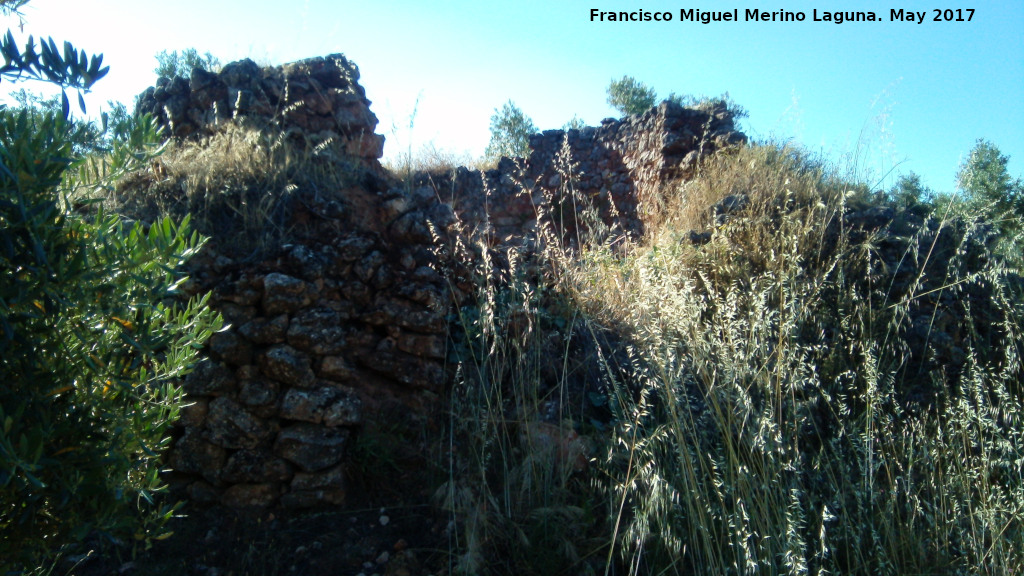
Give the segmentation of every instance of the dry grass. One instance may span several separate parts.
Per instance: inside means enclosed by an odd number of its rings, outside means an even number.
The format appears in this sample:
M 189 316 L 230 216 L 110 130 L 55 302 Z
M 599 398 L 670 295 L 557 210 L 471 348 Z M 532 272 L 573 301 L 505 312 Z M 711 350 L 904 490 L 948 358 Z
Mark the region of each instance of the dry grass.
M 844 215 L 869 206 L 872 197 L 791 148 L 754 146 L 714 157 L 651 220 L 643 243 L 613 250 L 605 235 L 569 255 L 551 239 L 542 249 L 542 276 L 495 284 L 490 273 L 482 274 L 477 304 L 462 310 L 461 379 L 453 398 L 451 478 L 446 500 L 464 529 L 454 547 L 463 573 L 798 574 L 1007 574 L 1024 571 L 1024 489 L 1020 325 L 1022 303 L 1009 271 L 997 257 L 978 262 L 955 250 L 942 288 L 955 295 L 971 284 L 991 287 L 997 327 L 969 317 L 959 319 L 968 358 L 959 376 L 940 366 L 924 374 L 906 374 L 912 302 L 924 296 L 923 273 L 904 298 L 889 302 L 883 282 L 897 272 L 882 265 L 875 236 L 851 236 Z M 532 446 L 521 431 L 543 418 L 551 396 L 572 396 L 571 377 L 553 378 L 540 369 L 552 360 L 568 367 L 575 361 L 572 345 L 553 346 L 546 340 L 554 325 L 590 336 L 599 352 L 591 358 L 614 417 L 607 427 L 586 427 L 569 412 L 554 420 L 562 434 L 584 430 L 604 448 L 588 470 L 589 482 L 564 472 L 565 462 Z M 538 541 L 529 537 L 531 522 L 538 514 L 561 518 L 545 531 L 545 545 L 564 552 L 557 563 L 531 564 Z M 910 237 L 902 262 L 918 267 L 931 256 L 924 238 Z M 735 194 L 747 195 L 747 207 L 718 220 L 712 206 Z M 905 393 L 908 382 L 931 387 L 935 401 L 922 403 Z M 946 227 L 962 243 L 975 232 L 969 224 Z M 691 243 L 688 231 L 715 231 L 709 243 Z M 623 344 L 616 351 L 600 346 L 611 329 Z M 514 563 L 484 562 L 485 558 L 520 558 Z M 507 326 L 530 326 L 527 338 Z
M 204 234 L 215 238 L 221 248 L 240 253 L 278 244 L 294 232 L 290 218 L 294 212 L 296 199 L 343 202 L 352 192 L 365 170 L 336 154 L 331 141 L 314 146 L 301 141 L 289 140 L 286 135 L 247 124 L 227 123 L 218 132 L 197 142 L 170 142 L 165 152 L 148 167 L 126 177 L 108 199 L 108 204 L 136 219 L 150 220 L 156 215 L 170 214 L 179 217 L 187 213 L 192 215 L 193 227 Z
M 488 168 L 481 159 L 475 159 L 467 152 L 458 153 L 440 148 L 433 142 L 428 142 L 415 151 L 410 149 L 384 161 L 384 167 L 397 177 L 404 180 L 410 179 L 416 174 L 429 174 L 433 175 L 446 174 L 460 167 L 466 167 L 485 170 Z

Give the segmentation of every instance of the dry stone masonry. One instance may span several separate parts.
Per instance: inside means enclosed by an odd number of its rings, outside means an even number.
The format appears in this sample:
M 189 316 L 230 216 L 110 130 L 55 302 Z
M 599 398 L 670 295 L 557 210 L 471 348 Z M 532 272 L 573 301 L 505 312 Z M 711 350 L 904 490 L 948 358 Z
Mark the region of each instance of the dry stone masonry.
M 384 138 L 374 133 L 378 120 L 369 108 L 370 103 L 358 81 L 358 68 L 340 53 L 262 69 L 252 60 L 246 59 L 228 64 L 216 74 L 196 67 L 189 77 L 160 78 L 155 87 L 148 88 L 139 97 L 137 112 L 149 112 L 176 138 L 195 138 L 212 132 L 224 122 L 248 119 L 316 145 L 329 146 L 352 158 L 375 160 L 382 157 Z
M 616 234 L 641 235 L 646 207 L 667 180 L 691 175 L 702 156 L 745 141 L 725 107 L 689 108 L 666 102 L 644 114 L 577 130 L 555 130 L 533 135 L 528 158 L 503 159 L 487 173 L 460 168 L 445 175 L 422 175 L 398 183 L 379 164 L 383 143 L 359 80 L 357 67 L 340 54 L 263 69 L 247 60 L 226 65 L 218 74 L 196 70 L 189 79 L 163 79 L 140 95 L 138 112 L 151 112 L 176 139 L 197 142 L 226 122 L 247 122 L 326 152 L 327 161 L 349 163 L 364 172 L 343 190 L 298 190 L 290 218 L 301 222 L 287 242 L 255 257 L 226 253 L 217 234 L 192 263 L 188 293 L 211 292 L 211 305 L 222 313 L 230 327 L 211 338 L 204 358 L 183 383 L 191 404 L 183 412 L 168 460 L 172 481 L 195 501 L 217 501 L 238 507 L 278 505 L 297 508 L 344 503 L 352 444 L 363 429 L 389 413 L 429 428 L 450 377 L 446 361 L 449 313 L 473 288 L 450 272 L 464 265 L 449 248 L 456 243 L 529 248 L 545 222 L 570 246 L 586 224 L 581 212 L 590 209 Z M 851 213 L 850 223 L 867 233 L 893 225 L 894 213 Z M 931 339 L 943 338 L 942 353 L 956 358 L 958 334 L 933 330 Z M 745 208 L 744 198 L 737 196 L 714 208 L 722 219 Z M 897 265 L 904 246 L 894 239 L 883 247 Z M 709 241 L 711 232 L 694 232 L 696 243 Z M 981 254 L 988 239 L 981 237 L 972 249 Z M 921 314 L 934 310 L 930 301 L 922 303 Z M 463 235 L 472 233 L 483 242 L 468 242 Z

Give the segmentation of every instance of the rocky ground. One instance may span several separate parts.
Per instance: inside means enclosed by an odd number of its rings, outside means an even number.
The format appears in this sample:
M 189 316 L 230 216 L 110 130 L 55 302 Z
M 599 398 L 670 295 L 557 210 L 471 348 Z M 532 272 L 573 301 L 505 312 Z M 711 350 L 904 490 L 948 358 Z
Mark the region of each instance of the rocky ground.
M 57 572 L 70 568 L 69 574 L 76 576 L 137 575 L 154 576 L 233 576 L 284 575 L 333 576 L 357 575 L 412 576 L 447 573 L 449 542 L 448 518 L 428 504 L 400 504 L 392 507 L 375 505 L 360 509 L 328 509 L 297 514 L 279 511 L 237 511 L 228 508 L 190 505 L 183 511 L 184 517 L 173 521 L 174 536 L 133 557 L 129 548 L 94 551 L 86 556 L 72 556 Z

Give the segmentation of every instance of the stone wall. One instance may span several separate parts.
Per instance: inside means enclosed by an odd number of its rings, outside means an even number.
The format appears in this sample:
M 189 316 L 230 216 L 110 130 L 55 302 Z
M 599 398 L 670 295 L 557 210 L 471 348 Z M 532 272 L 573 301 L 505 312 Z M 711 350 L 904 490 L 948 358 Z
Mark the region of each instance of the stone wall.
M 382 156 L 384 137 L 374 133 L 378 120 L 369 108 L 371 103 L 358 83 L 359 73 L 357 66 L 339 53 L 274 67 L 261 68 L 250 59 L 229 63 L 216 74 L 196 67 L 189 77 L 160 78 L 155 87 L 150 87 L 140 95 L 135 112 L 149 112 L 176 138 L 196 138 L 210 133 L 223 123 L 230 121 L 249 121 L 317 146 L 330 147 L 349 157 L 373 162 Z
M 306 507 L 344 502 L 352 439 L 384 414 L 402 414 L 403 419 L 429 426 L 450 379 L 446 362 L 449 311 L 473 287 L 448 280 L 439 272 L 472 266 L 450 250 L 470 233 L 486 239 L 483 245 L 529 247 L 536 238 L 540 214 L 571 243 L 582 224 L 576 213 L 591 204 L 616 234 L 641 233 L 643 205 L 666 178 L 688 176 L 701 155 L 744 140 L 724 108 L 699 110 L 666 103 L 641 115 L 578 130 L 544 132 L 533 136 L 528 159 L 502 159 L 497 168 L 484 173 L 461 168 L 448 175 L 421 175 L 402 183 L 388 176 L 378 163 L 384 138 L 373 133 L 376 122 L 358 80 L 358 69 L 343 56 L 334 55 L 262 70 L 249 60 L 229 64 L 217 74 L 196 70 L 189 79 L 164 79 L 141 95 L 138 111 L 152 113 L 176 139 L 199 146 L 225 122 L 245 122 L 318 148 L 324 161 L 353 163 L 366 173 L 345 190 L 300 189 L 292 196 L 292 234 L 288 242 L 254 259 L 220 251 L 216 230 L 209 245 L 192 262 L 188 294 L 211 293 L 211 305 L 222 313 L 230 327 L 211 338 L 201 364 L 183 382 L 191 404 L 184 410 L 168 460 L 172 482 L 196 501 L 219 501 L 234 506 Z

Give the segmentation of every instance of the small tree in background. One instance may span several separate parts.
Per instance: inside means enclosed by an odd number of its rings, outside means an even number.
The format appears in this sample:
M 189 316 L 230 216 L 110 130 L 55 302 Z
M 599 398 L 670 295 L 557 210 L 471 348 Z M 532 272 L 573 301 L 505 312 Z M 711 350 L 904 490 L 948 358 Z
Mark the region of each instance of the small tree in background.
M 526 157 L 529 153 L 529 139 L 532 134 L 537 133 L 537 129 L 532 120 L 510 100 L 500 110 L 496 109 L 490 120 L 491 139 L 484 154 L 489 161 L 496 161 L 504 156 L 511 157 Z
M 934 192 L 922 183 L 919 175 L 915 173 L 911 172 L 909 174 L 901 175 L 898 180 L 891 188 L 887 194 L 890 201 L 902 208 L 913 208 L 919 206 L 926 206 L 931 205 L 936 196 Z
M 618 80 L 612 80 L 607 89 L 607 103 L 625 116 L 640 114 L 653 107 L 656 102 L 656 91 L 631 76 L 624 76 Z
M 201 56 L 195 48 L 189 48 L 184 50 L 179 54 L 177 50 L 171 51 L 164 50 L 155 55 L 158 63 L 154 71 L 158 77 L 172 78 L 178 76 L 186 78 L 190 77 L 193 69 L 198 68 L 208 71 L 216 71 L 221 65 L 221 61 L 208 52 Z
M 586 127 L 586 123 L 578 116 L 574 114 L 573 118 L 563 125 L 563 130 L 566 131 L 574 129 L 578 130 L 582 129 Z
M 1013 179 L 1006 168 L 1010 157 L 1004 156 L 995 145 L 985 139 L 978 139 L 967 160 L 961 166 L 957 174 L 958 187 L 966 194 L 965 202 L 973 209 L 990 213 L 1002 234 L 1011 235 L 1021 230 L 1021 218 L 1024 218 L 1024 185 L 1020 178 Z

